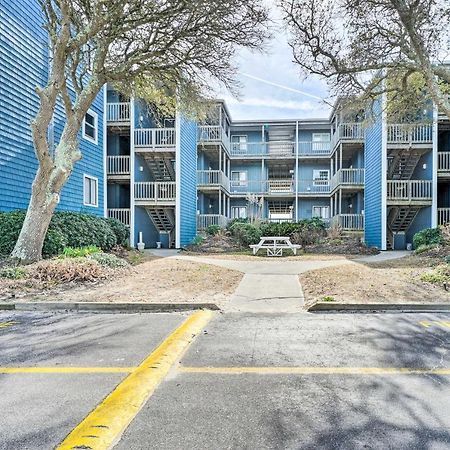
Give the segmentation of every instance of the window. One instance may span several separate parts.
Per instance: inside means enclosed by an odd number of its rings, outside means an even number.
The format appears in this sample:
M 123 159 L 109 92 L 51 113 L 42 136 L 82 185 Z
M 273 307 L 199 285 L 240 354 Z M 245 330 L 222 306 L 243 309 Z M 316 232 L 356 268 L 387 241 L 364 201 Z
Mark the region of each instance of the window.
M 324 219 L 329 219 L 330 217 L 330 211 L 329 206 L 313 206 L 312 209 L 312 217 L 318 217 Z
M 313 170 L 313 185 L 316 186 L 327 186 L 329 183 L 329 170 Z
M 98 207 L 98 179 L 84 174 L 84 202 L 83 202 L 85 206 L 89 206 Z
M 86 114 L 83 123 L 83 138 L 87 139 L 96 144 L 97 144 L 98 124 L 98 115 L 90 110 Z
M 248 208 L 239 206 L 237 207 L 235 206 L 231 208 L 232 218 L 233 219 L 243 219 L 247 218 L 247 209 Z
M 312 136 L 312 141 L 315 142 L 329 142 L 330 140 L 330 133 L 313 133 Z
M 236 187 L 246 187 L 247 185 L 247 172 L 245 171 L 232 171 L 231 174 L 231 186 Z
M 312 136 L 312 148 L 314 151 L 318 151 L 329 152 L 330 150 L 330 141 L 331 137 L 330 133 L 313 133 Z
M 240 154 L 238 153 L 244 154 L 247 152 L 248 146 L 247 147 L 248 140 L 246 135 L 233 135 L 231 138 L 232 145 L 232 149 L 235 154 Z

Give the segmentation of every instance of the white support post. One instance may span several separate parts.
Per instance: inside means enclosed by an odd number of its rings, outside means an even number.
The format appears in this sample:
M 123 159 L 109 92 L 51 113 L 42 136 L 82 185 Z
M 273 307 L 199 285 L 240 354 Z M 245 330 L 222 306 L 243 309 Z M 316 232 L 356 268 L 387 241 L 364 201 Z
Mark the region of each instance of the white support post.
M 381 148 L 382 152 L 381 157 L 381 250 L 387 250 L 387 116 L 386 109 L 387 98 L 386 94 L 383 94 L 382 99 L 382 142 Z
M 330 212 L 332 218 L 334 215 L 334 211 L 333 196 L 330 196 Z
M 219 165 L 218 170 L 221 171 L 222 169 L 222 149 L 220 144 L 219 147 Z
M 219 207 L 218 212 L 220 216 L 222 212 L 222 193 L 223 192 L 219 191 Z
M 108 217 L 108 211 L 107 190 L 107 167 L 108 163 L 107 150 L 107 107 L 108 109 L 107 102 L 107 85 L 105 84 L 103 88 L 103 178 L 104 176 L 103 183 L 104 213 L 104 217 Z
M 130 246 L 134 248 L 135 246 L 135 179 L 135 138 L 135 99 L 131 97 L 130 102 Z
M 342 189 L 339 189 L 339 211 L 338 213 L 339 215 L 342 214 Z
M 299 123 L 300 122 L 296 121 L 296 149 L 295 170 L 295 221 L 298 222 L 298 187 L 299 179 L 298 181 L 299 163 Z
M 437 173 L 438 169 L 438 108 L 434 103 L 433 108 L 433 118 L 432 141 L 432 196 L 431 219 L 431 227 L 435 229 L 438 225 L 438 177 Z
M 340 147 L 340 157 L 339 155 L 340 161 L 340 170 L 342 170 L 343 166 L 343 145 L 341 142 Z

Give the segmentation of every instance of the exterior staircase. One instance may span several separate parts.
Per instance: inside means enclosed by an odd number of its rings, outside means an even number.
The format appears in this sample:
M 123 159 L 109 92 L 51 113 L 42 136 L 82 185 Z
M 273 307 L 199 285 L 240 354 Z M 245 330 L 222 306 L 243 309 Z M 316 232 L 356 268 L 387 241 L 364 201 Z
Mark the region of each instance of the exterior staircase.
M 402 206 L 400 207 L 391 207 L 388 212 L 387 227 L 387 248 L 391 251 L 394 247 L 394 236 L 398 233 L 407 231 L 417 215 L 421 207 L 411 206 Z
M 145 160 L 148 167 L 152 174 L 154 181 L 161 182 L 168 181 L 166 182 L 175 181 L 175 171 L 173 165 L 172 160 L 165 158 L 163 159 L 159 158 L 147 157 Z
M 156 229 L 160 233 L 165 233 L 169 235 L 169 248 L 175 248 L 175 212 L 173 208 L 165 208 L 149 206 L 145 208 L 145 209 Z
M 409 180 L 412 176 L 417 165 L 421 157 L 421 153 L 410 150 L 404 150 L 400 152 L 395 152 L 389 159 L 387 178 L 391 180 Z

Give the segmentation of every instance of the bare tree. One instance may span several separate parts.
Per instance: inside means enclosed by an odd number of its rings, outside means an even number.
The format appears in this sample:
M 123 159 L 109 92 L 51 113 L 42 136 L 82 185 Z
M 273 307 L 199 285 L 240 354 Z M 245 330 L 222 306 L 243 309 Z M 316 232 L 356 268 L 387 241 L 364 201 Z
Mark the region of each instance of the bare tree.
M 280 6 L 292 36 L 290 43 L 295 60 L 306 74 L 315 74 L 326 79 L 335 94 L 354 96 L 368 101 L 385 92 L 396 102 L 401 114 L 410 107 L 417 107 L 417 100 L 423 103 L 431 98 L 441 111 L 450 118 L 450 105 L 448 98 L 450 81 L 449 44 L 450 2 L 446 0 L 280 0 Z
M 32 187 L 32 193 L 24 224 L 11 256 L 29 263 L 40 259 L 44 240 L 53 212 L 59 201 L 61 190 L 71 174 L 75 164 L 82 156 L 79 149 L 78 134 L 85 114 L 106 82 L 125 89 L 157 93 L 157 95 L 187 97 L 206 93 L 212 81 L 218 81 L 232 89 L 236 69 L 232 62 L 237 46 L 259 50 L 268 36 L 268 14 L 261 0 L 77 0 L 36 0 L 41 4 L 44 17 L 44 25 L 49 35 L 51 58 L 50 74 L 47 85 L 35 88 L 40 100 L 40 107 L 31 124 L 34 146 L 39 165 Z M 63 104 L 66 120 L 62 135 L 54 151 L 50 151 L 47 132 L 58 102 Z

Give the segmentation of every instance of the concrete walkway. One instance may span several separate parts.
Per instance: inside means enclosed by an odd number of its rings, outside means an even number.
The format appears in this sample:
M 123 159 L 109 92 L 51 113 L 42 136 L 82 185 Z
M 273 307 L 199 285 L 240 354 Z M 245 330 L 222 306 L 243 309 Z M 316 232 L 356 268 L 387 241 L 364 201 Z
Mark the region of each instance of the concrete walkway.
M 411 252 L 385 252 L 379 254 L 351 260 L 344 259 L 324 260 L 317 260 L 301 259 L 294 261 L 281 259 L 264 259 L 258 258 L 246 260 L 218 259 L 198 256 L 188 256 L 180 254 L 173 256 L 174 258 L 214 265 L 242 272 L 244 276 L 233 295 L 229 303 L 224 309 L 228 311 L 256 312 L 265 313 L 294 313 L 302 311 L 304 297 L 298 274 L 317 269 L 332 267 L 348 264 L 378 262 L 400 258 L 409 254 Z

